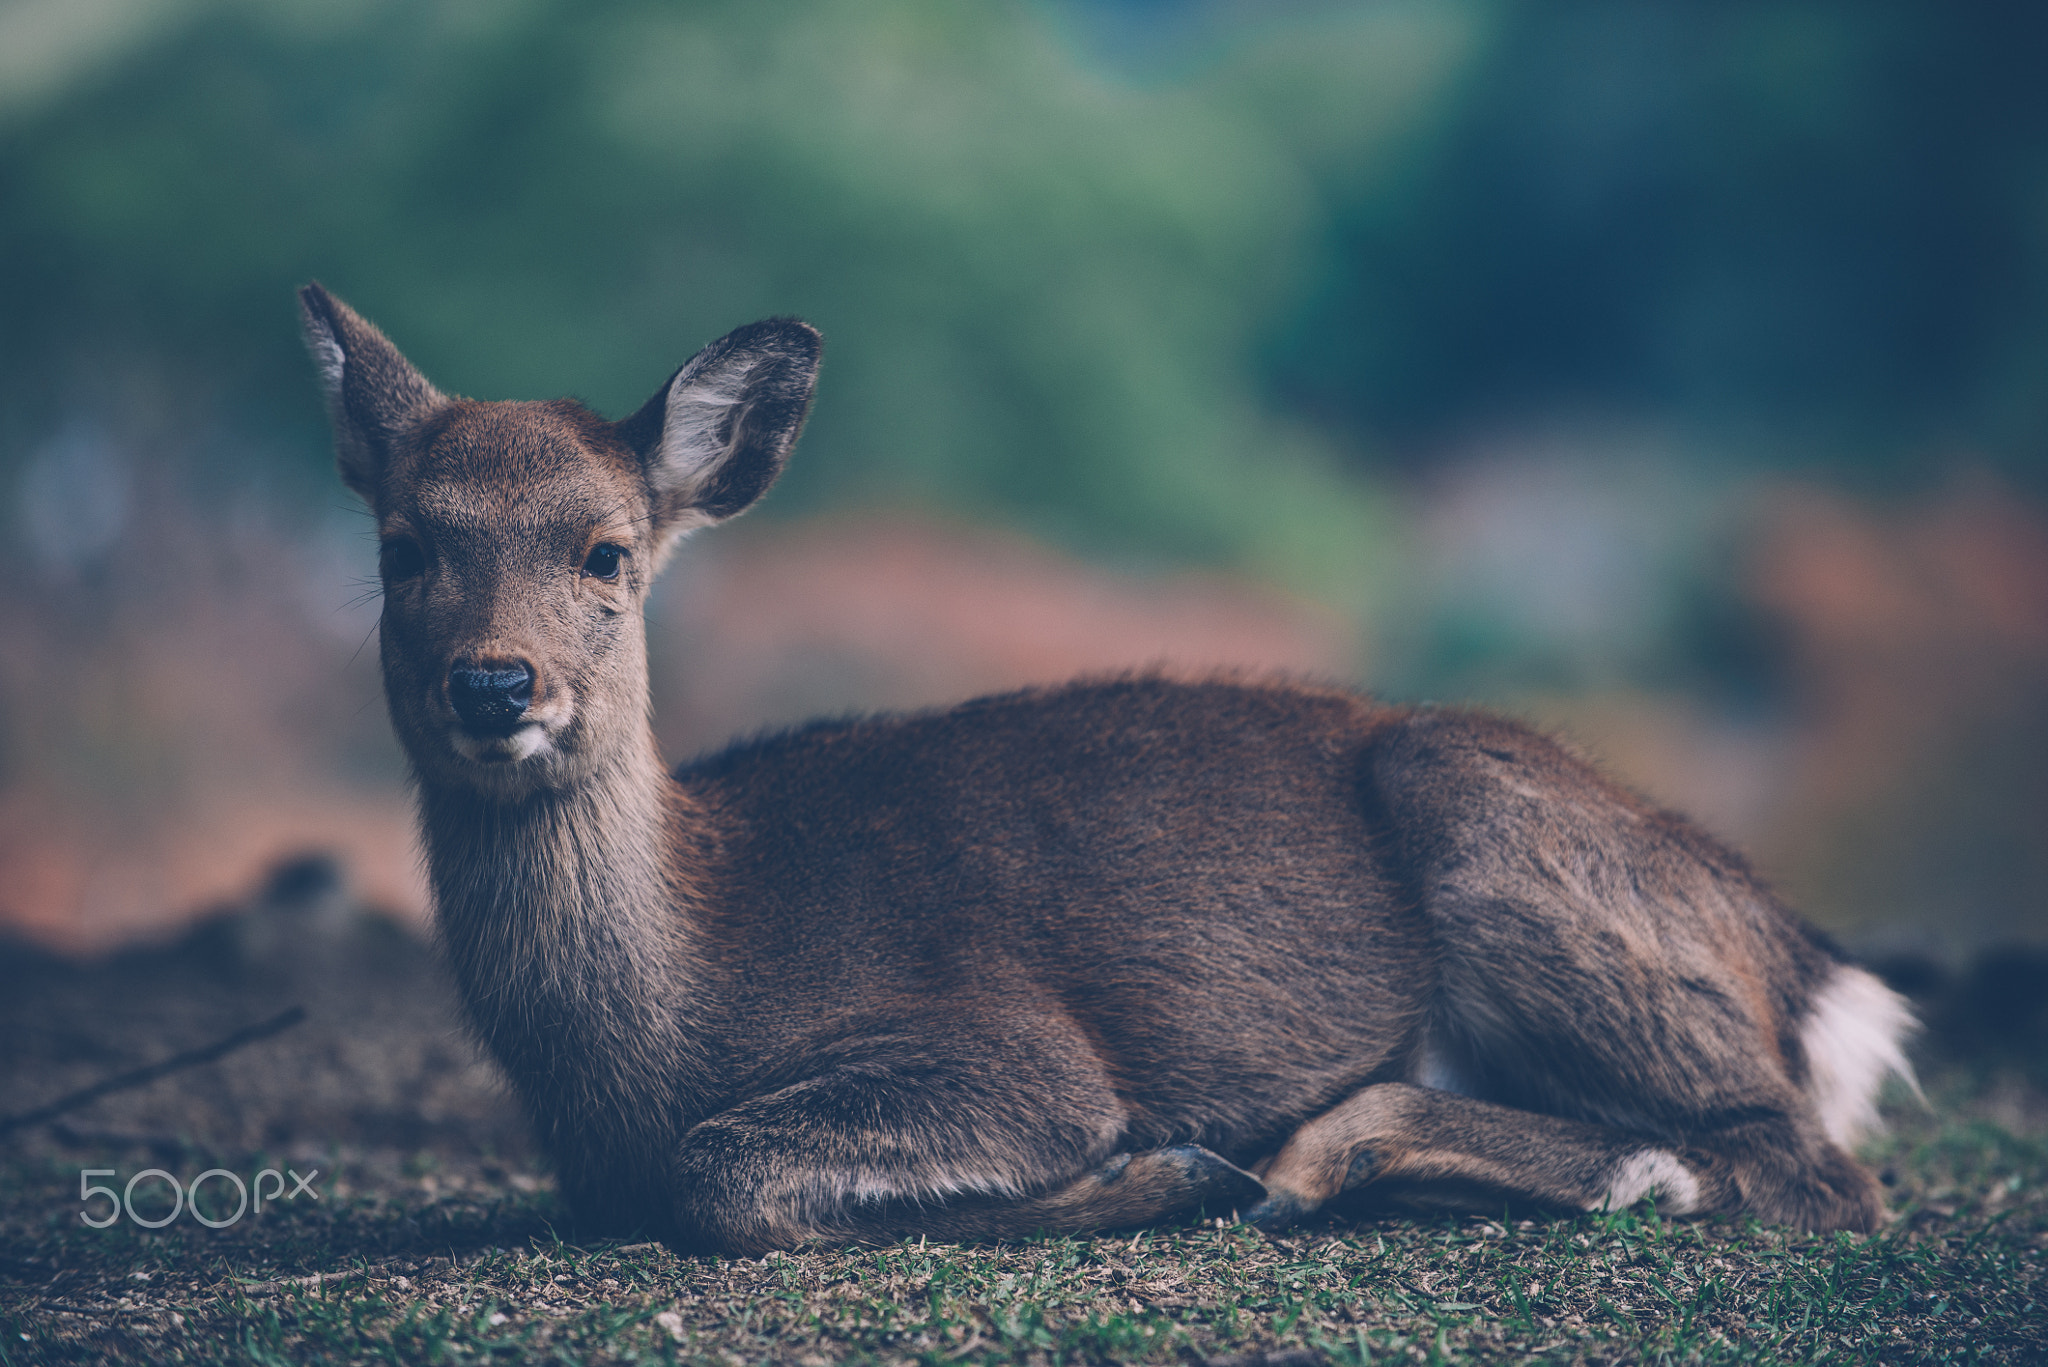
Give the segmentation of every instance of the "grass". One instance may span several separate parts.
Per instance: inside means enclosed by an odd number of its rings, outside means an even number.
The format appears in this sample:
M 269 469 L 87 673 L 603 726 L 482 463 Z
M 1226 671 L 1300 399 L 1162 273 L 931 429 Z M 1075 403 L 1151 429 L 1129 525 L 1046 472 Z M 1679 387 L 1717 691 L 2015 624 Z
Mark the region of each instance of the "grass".
M 660 1245 L 566 1242 L 552 1191 L 519 1175 L 422 1153 L 395 1167 L 339 1155 L 317 1205 L 300 1200 L 216 1233 L 183 1218 L 155 1233 L 122 1222 L 98 1232 L 78 1222 L 78 1159 L 12 1161 L 0 1210 L 0 1364 L 100 1361 L 280 1363 L 319 1362 L 989 1363 L 1206 1362 L 2048 1362 L 2048 1145 L 1994 1121 L 2001 1083 L 1983 1078 L 1950 1080 L 1932 1113 L 1897 1108 L 1893 1133 L 1867 1153 L 1891 1177 L 1895 1220 L 1874 1236 L 1804 1234 L 1742 1220 L 1665 1220 L 1648 1207 L 1561 1220 L 1393 1217 L 1304 1228 L 1280 1239 L 1216 1224 L 988 1247 L 916 1242 L 875 1250 L 807 1250 L 755 1261 L 679 1258 Z M 96 1164 L 135 1171 L 143 1158 L 110 1156 Z

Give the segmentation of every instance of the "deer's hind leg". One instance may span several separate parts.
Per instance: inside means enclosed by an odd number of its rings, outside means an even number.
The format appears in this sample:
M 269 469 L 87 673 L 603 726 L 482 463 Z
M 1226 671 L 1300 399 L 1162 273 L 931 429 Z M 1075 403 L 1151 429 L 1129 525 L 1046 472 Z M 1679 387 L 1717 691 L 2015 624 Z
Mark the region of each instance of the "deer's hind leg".
M 1440 975 L 1425 1044 L 1406 1087 L 1368 1089 L 1304 1128 L 1266 1175 L 1307 1201 L 1330 1188 L 1329 1165 L 1342 1155 L 1348 1180 L 1483 1190 L 1582 1208 L 1662 1191 L 1666 1209 L 1737 1211 L 1815 1228 L 1871 1228 L 1882 1214 L 1875 1180 L 1841 1149 L 1820 1114 L 1802 1033 L 1829 984 L 1854 973 L 1776 904 L 1737 857 L 1678 819 L 1645 806 L 1548 742 L 1509 724 L 1452 713 L 1421 713 L 1375 738 L 1367 775 L 1395 864 L 1437 942 Z
M 1673 1140 L 1536 1113 L 1413 1084 L 1389 1083 L 1365 1088 L 1299 1129 L 1276 1156 L 1258 1169 L 1269 1195 L 1245 1217 L 1260 1226 L 1277 1229 L 1339 1198 L 1411 1207 L 1497 1212 L 1505 1202 L 1561 1211 L 1619 1209 L 1652 1198 L 1663 1213 L 1677 1215 L 1752 1212 L 1813 1228 L 1872 1229 L 1881 1211 L 1875 1182 L 1861 1166 L 1829 1142 L 1812 1140 L 1777 1116 L 1750 1117 L 1709 1134 Z
M 1341 1196 L 1363 1196 L 1406 1206 L 1497 1211 L 1504 1202 L 1526 1203 L 1553 1210 L 1621 1208 L 1652 1197 L 1666 1213 L 1685 1214 L 1732 1208 L 1737 1200 L 1726 1164 L 1705 1153 L 1663 1146 L 1606 1127 L 1523 1111 L 1452 1093 L 1403 1083 L 1368 1086 L 1299 1129 L 1262 1171 L 1269 1196 L 1246 1216 L 1263 1227 L 1283 1227 Z

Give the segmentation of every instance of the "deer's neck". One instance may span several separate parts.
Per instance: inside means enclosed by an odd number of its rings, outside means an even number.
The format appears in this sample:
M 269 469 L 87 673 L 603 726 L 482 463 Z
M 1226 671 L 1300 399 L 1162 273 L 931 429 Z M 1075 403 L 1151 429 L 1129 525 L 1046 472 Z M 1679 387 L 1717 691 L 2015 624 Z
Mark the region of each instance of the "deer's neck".
M 651 736 L 575 787 L 502 803 L 463 789 L 422 785 L 421 804 L 426 851 L 445 948 L 475 1025 L 545 1128 L 565 1122 L 590 1129 L 578 1142 L 630 1139 L 642 1116 L 688 1112 L 688 1093 L 701 1084 L 701 1054 L 686 1023 L 693 1013 L 692 889 L 687 854 L 677 843 L 688 827 L 682 797 L 660 764 Z

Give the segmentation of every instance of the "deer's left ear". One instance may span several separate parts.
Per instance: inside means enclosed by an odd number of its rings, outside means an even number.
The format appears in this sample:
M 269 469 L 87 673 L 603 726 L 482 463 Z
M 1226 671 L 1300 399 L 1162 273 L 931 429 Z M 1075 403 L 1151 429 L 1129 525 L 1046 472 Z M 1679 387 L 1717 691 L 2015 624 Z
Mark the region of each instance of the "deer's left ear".
M 802 321 L 787 318 L 763 321 L 737 329 L 707 347 L 687 363 L 635 415 L 615 425 L 618 436 L 639 456 L 652 495 L 655 531 L 662 542 L 672 542 L 678 533 L 732 517 L 756 501 L 780 474 L 808 413 L 821 352 L 820 333 Z

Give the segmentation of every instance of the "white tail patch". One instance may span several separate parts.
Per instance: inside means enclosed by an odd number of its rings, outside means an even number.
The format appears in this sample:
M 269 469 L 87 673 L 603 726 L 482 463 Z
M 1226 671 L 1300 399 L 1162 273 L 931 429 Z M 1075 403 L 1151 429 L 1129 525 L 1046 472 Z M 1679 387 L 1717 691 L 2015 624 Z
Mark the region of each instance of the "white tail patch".
M 1616 1166 L 1603 1198 L 1587 1208 L 1619 1210 L 1655 1195 L 1662 1214 L 1681 1215 L 1694 1213 L 1700 1206 L 1699 1184 L 1693 1173 L 1673 1153 L 1658 1149 L 1644 1149 L 1628 1156 Z
M 1807 1089 L 1827 1136 L 1845 1149 L 1878 1127 L 1877 1094 L 1887 1074 L 1897 1074 L 1920 1096 L 1918 1082 L 1902 1050 L 1903 1041 L 1918 1026 L 1906 1002 L 1868 971 L 1844 965 L 1837 969 L 1814 997 L 1800 1034 L 1809 1073 Z

